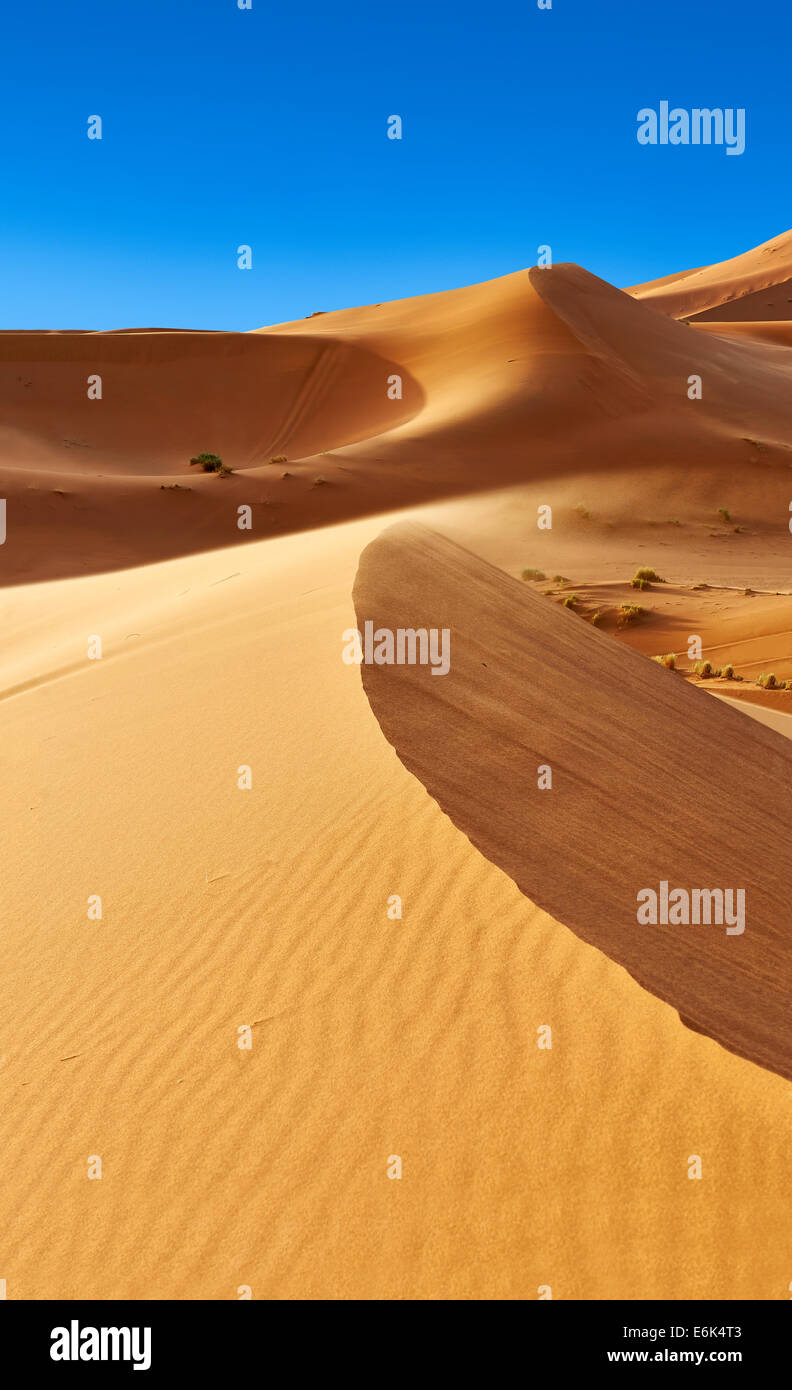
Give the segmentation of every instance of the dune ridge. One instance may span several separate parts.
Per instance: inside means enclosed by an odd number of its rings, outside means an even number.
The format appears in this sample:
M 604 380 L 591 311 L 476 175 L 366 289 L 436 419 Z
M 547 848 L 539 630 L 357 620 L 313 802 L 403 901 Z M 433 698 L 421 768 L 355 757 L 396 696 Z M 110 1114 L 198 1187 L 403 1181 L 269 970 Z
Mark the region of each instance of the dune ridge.
M 359 628 L 367 621 L 384 628 L 451 628 L 451 673 L 433 678 L 429 667 L 361 665 L 363 685 L 384 733 L 410 771 L 485 857 L 505 871 L 531 900 L 625 967 L 640 984 L 676 1008 L 687 1024 L 741 1055 L 792 1080 L 792 1032 L 786 1007 L 792 980 L 792 948 L 787 923 L 787 899 L 792 876 L 787 789 L 792 772 L 790 742 L 686 685 L 674 674 L 631 652 L 436 533 L 406 524 L 386 532 L 363 553 L 353 593 Z M 636 924 L 636 894 L 665 880 L 673 887 L 745 889 L 749 925 L 740 937 L 713 926 L 649 927 Z M 729 777 L 727 789 L 712 787 L 712 748 Z M 537 790 L 538 769 L 553 767 L 553 790 Z

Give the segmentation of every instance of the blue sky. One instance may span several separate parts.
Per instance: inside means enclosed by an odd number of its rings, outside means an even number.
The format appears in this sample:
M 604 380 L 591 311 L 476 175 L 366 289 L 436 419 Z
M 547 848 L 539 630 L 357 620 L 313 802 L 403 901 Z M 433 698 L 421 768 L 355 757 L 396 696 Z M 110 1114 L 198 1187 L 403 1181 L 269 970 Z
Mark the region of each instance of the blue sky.
M 733 0 L 556 0 L 546 13 L 534 1 L 357 0 L 289 6 L 265 0 L 242 12 L 234 0 L 108 0 L 94 7 L 65 0 L 4 7 L 2 38 L 0 328 L 109 328 L 142 325 L 242 330 L 326 310 L 439 290 L 494 277 L 535 263 L 540 245 L 621 285 L 734 255 L 789 228 L 791 18 L 786 0 L 750 5 Z M 637 110 L 666 99 L 681 107 L 746 107 L 748 148 L 737 158 L 720 147 L 641 147 L 636 140 Z M 253 246 L 253 270 L 238 270 L 235 251 L 243 243 Z M 103 141 L 87 140 L 87 118 L 102 115 Z M 403 140 L 387 139 L 387 117 L 403 119 Z

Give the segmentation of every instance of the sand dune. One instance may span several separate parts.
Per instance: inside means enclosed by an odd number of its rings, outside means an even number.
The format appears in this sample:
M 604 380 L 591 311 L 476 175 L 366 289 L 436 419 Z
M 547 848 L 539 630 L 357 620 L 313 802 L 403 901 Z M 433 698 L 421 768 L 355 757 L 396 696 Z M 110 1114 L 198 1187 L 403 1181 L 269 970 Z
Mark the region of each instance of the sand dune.
M 711 322 L 699 317 L 691 321 L 699 332 L 708 332 L 724 337 L 734 338 L 739 341 L 750 338 L 787 348 L 792 346 L 792 319 L 781 321 L 755 321 L 737 322 L 732 320 L 716 321 Z
M 0 548 L 5 876 L 0 1022 L 0 1086 L 7 1139 L 0 1199 L 0 1274 L 13 1298 L 230 1298 L 246 1283 L 256 1298 L 533 1298 L 549 1283 L 555 1298 L 788 1298 L 789 1075 L 785 812 L 790 752 L 786 692 L 746 709 L 755 686 L 691 685 L 648 660 L 698 631 L 712 660 L 792 675 L 789 555 L 792 342 L 786 322 L 672 322 L 688 291 L 707 310 L 759 296 L 792 274 L 783 237 L 777 251 L 655 282 L 657 292 L 633 298 L 573 265 L 522 272 L 453 292 L 335 312 L 245 334 L 150 329 L 0 334 L 0 495 L 7 500 L 8 539 Z M 749 890 L 746 934 L 648 938 L 624 923 L 637 872 L 742 877 Z M 452 673 L 421 692 L 419 672 L 363 674 L 340 660 L 355 601 L 381 621 L 443 609 L 455 630 Z M 633 627 L 598 632 L 560 605 L 558 573 L 588 606 L 636 596 L 628 582 L 637 564 L 655 564 L 668 582 L 638 596 L 648 615 Z M 415 518 L 447 539 L 378 538 L 385 524 Z M 228 479 L 195 473 L 188 458 L 215 450 L 236 469 Z M 532 793 L 539 755 L 555 765 L 553 793 Z M 705 1182 L 687 1181 L 689 1154 L 703 1154 Z M 102 402 L 86 398 L 91 372 L 103 376 Z M 553 529 L 537 529 L 538 506 L 553 506 Z M 252 506 L 253 531 L 237 529 L 239 505 Z M 404 1159 L 403 1181 L 387 1179 L 391 1154 Z M 102 1181 L 87 1178 L 90 1155 L 103 1157 Z M 87 917 L 90 895 L 102 895 L 102 921 Z M 688 399 L 690 374 L 701 374 L 703 399 Z M 533 586 L 518 579 L 527 565 L 547 575 Z M 237 1047 L 241 1025 L 252 1027 L 252 1051 Z M 403 917 L 388 917 L 390 895 L 402 897 Z
M 4 582 L 50 578 L 126 566 L 317 527 L 402 506 L 530 482 L 551 483 L 564 498 L 565 481 L 584 469 L 604 482 L 639 466 L 646 490 L 681 491 L 688 509 L 716 504 L 717 488 L 731 477 L 763 519 L 787 507 L 789 448 L 792 441 L 792 361 L 785 344 L 692 331 L 573 265 L 526 271 L 462 290 L 320 316 L 248 334 L 129 331 L 121 333 L 7 333 L 0 336 L 0 441 L 9 520 L 0 575 Z M 188 459 L 201 450 L 218 453 L 236 472 L 226 479 L 198 473 Z M 751 479 L 745 445 L 756 437 L 768 448 L 761 477 Z M 691 372 L 703 379 L 702 400 L 687 397 Z M 102 377 L 102 400 L 88 399 L 88 377 Z M 252 529 L 239 530 L 239 506 L 250 505 Z M 53 525 L 58 528 L 58 548 L 45 544 Z
M 646 304 L 674 317 L 735 320 L 752 319 L 792 319 L 792 233 L 787 232 L 729 260 L 631 287 L 629 293 Z
M 0 1209 L 8 1298 L 234 1298 L 244 1282 L 257 1298 L 532 1298 L 549 1282 L 555 1298 L 787 1297 L 786 1193 L 791 1180 L 788 1086 L 680 1025 L 674 1011 L 527 900 L 504 873 L 484 860 L 396 758 L 372 715 L 356 668 L 341 663 L 342 631 L 356 621 L 350 595 L 360 554 L 384 524 L 375 520 L 115 573 L 8 590 L 4 601 L 4 838 L 6 857 L 0 1084 L 7 1140 Z M 724 768 L 711 767 L 697 802 L 740 804 L 742 792 Z M 433 509 L 433 524 L 476 525 L 480 501 Z M 706 1182 L 688 1183 L 685 1164 L 689 1153 L 703 1153 Z M 536 598 L 575 635 L 595 636 L 577 619 Z M 599 863 L 598 825 L 591 821 L 583 854 Z M 89 634 L 105 634 L 103 660 L 86 659 Z M 88 894 L 102 893 L 103 921 L 88 921 Z M 253 1025 L 253 1051 L 237 1049 L 237 1027 Z M 387 1181 L 390 1154 L 403 1157 L 404 1180 Z M 537 1050 L 537 1028 L 552 1025 L 553 1051 Z M 253 790 L 237 789 L 239 764 L 252 766 Z M 87 1179 L 89 1155 L 103 1157 L 102 1181 Z M 387 918 L 390 894 L 402 895 L 403 919 Z M 570 858 L 565 829 L 559 862 Z
M 362 666 L 363 683 L 381 727 L 402 760 L 485 857 L 505 871 L 531 900 L 620 963 L 645 987 L 676 1007 L 686 1022 L 742 1055 L 792 1079 L 792 1036 L 786 1004 L 792 983 L 792 948 L 787 927 L 786 900 L 792 869 L 784 807 L 792 760 L 789 743 L 684 685 L 677 675 L 623 650 L 615 661 L 611 640 L 441 537 L 410 526 L 388 531 L 362 555 L 354 594 L 359 627 L 451 629 L 453 647 L 452 670 L 438 679 L 427 665 Z M 745 889 L 749 929 L 730 937 L 723 927 L 636 925 L 636 894 L 663 881 L 681 887 Z M 737 794 L 719 799 L 717 818 L 709 810 L 713 748 Z M 538 790 L 538 772 L 552 766 L 553 790 Z
M 417 409 L 421 397 L 407 374 L 402 401 L 391 402 L 379 387 L 396 365 L 345 343 L 324 344 L 307 337 L 221 333 L 196 333 L 146 330 L 132 333 L 0 335 L 0 359 L 4 447 L 18 465 L 57 472 L 148 475 L 184 472 L 193 453 L 218 450 L 234 469 L 266 464 L 285 439 L 296 456 L 318 452 L 391 426 Z M 89 377 L 101 376 L 102 400 L 89 398 Z

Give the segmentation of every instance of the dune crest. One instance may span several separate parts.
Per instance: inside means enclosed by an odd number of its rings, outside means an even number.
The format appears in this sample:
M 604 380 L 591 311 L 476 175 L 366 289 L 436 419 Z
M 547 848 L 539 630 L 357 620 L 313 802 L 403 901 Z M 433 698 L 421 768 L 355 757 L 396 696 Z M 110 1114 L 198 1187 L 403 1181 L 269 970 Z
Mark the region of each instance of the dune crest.
M 405 765 L 480 852 L 510 876 L 527 897 L 627 969 L 639 984 L 676 1008 L 687 1025 L 738 1054 L 792 1080 L 792 1035 L 788 1007 L 792 976 L 792 936 L 788 924 L 788 897 L 792 879 L 788 790 L 792 769 L 790 741 L 683 683 L 675 674 L 628 650 L 454 543 L 417 525 L 405 524 L 387 530 L 363 552 L 353 592 L 359 628 L 368 620 L 383 628 L 451 628 L 451 671 L 438 680 L 426 665 L 361 666 L 363 686 L 383 732 Z M 746 890 L 747 922 L 744 934 L 727 934 L 724 925 L 648 926 L 637 921 L 637 894 L 664 882 L 683 888 Z M 552 790 L 538 790 L 541 767 L 552 768 Z

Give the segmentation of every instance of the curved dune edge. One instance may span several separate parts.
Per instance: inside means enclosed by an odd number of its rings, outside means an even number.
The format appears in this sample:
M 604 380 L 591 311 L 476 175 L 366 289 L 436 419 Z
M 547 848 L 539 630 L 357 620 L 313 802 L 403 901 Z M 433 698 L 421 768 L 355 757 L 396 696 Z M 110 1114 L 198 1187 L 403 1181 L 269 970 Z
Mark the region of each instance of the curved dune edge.
M 640 985 L 678 1010 L 686 1025 L 743 1057 L 792 1080 L 792 1026 L 787 1008 L 792 980 L 792 938 L 787 907 L 792 874 L 789 797 L 792 751 L 789 741 L 682 682 L 675 674 L 622 646 L 444 537 L 408 522 L 386 530 L 361 556 L 353 593 L 358 627 L 451 629 L 451 668 L 446 676 L 434 676 L 430 665 L 361 665 L 363 685 L 375 717 L 403 763 L 477 849 L 507 874 L 528 898 L 630 972 Z M 742 935 L 727 935 L 725 926 L 639 926 L 636 894 L 664 880 L 672 887 L 746 889 L 746 929 Z M 553 790 L 537 789 L 538 765 L 552 766 Z

